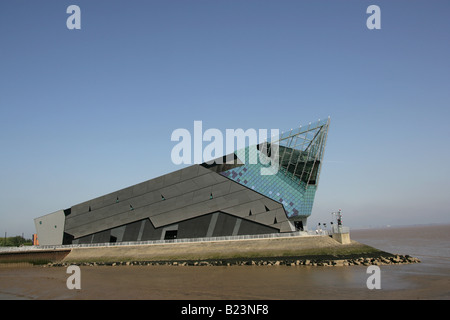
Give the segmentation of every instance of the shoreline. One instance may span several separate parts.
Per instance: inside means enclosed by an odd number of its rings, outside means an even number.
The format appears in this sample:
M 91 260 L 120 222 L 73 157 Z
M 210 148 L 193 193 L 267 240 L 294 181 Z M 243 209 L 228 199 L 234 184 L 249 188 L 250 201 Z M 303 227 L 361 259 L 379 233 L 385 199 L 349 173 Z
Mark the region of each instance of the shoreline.
M 327 266 L 378 265 L 421 262 L 416 258 L 406 255 L 394 254 L 380 250 L 353 240 L 348 244 L 342 244 L 328 236 L 312 236 L 304 237 L 297 237 L 266 239 L 252 239 L 224 241 L 138 245 L 91 247 L 85 247 L 57 250 L 45 250 L 40 253 L 36 251 L 30 252 L 0 253 L 0 263 L 30 263 L 35 265 L 54 266 L 83 265 L 89 266 L 102 265 L 112 266 L 121 265 L 164 265 L 187 266 L 220 266 L 243 265 L 286 265 Z
M 291 266 L 345 266 L 360 265 L 364 266 L 377 265 L 409 264 L 422 262 L 417 258 L 406 255 L 392 254 L 380 251 L 379 255 L 353 255 L 339 256 L 319 255 L 284 257 L 261 257 L 254 259 L 234 259 L 214 260 L 210 259 L 206 260 L 178 260 L 134 261 L 84 262 L 64 262 L 48 263 L 42 267 L 66 267 L 71 265 L 86 266 L 145 266 L 244 266 L 248 265 L 257 266 L 276 266 L 280 265 Z

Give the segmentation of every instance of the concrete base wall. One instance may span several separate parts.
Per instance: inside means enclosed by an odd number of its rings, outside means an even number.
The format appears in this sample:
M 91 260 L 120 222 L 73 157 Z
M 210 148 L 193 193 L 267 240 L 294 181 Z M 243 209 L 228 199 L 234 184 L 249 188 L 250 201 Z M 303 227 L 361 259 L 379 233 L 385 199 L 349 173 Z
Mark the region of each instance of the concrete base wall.
M 354 241 L 349 245 L 343 245 L 328 236 L 301 236 L 288 238 L 235 240 L 208 242 L 176 243 L 128 246 L 94 247 L 87 247 L 73 248 L 69 255 L 63 260 L 67 262 L 80 262 L 89 261 L 104 262 L 131 261 L 174 261 L 224 259 L 237 259 L 242 258 L 249 259 L 261 257 L 316 256 L 332 256 L 379 252 L 379 250 Z
M 70 253 L 71 249 L 62 249 L 58 250 L 46 250 L 26 251 L 10 252 L 0 253 L 0 263 L 26 262 L 34 264 L 38 264 L 52 262 L 57 262 L 62 260 Z
M 350 238 L 350 234 L 348 233 L 333 233 L 332 236 L 332 238 L 342 244 L 350 244 L 351 242 Z

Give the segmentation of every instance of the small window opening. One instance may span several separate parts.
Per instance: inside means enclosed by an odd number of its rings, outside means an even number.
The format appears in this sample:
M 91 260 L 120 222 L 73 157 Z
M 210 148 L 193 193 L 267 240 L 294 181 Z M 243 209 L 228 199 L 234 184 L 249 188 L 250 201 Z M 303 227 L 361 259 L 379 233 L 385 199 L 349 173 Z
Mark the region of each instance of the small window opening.
M 165 232 L 165 235 L 164 240 L 169 240 L 178 238 L 177 237 L 177 230 L 169 230 Z
M 303 222 L 301 221 L 296 221 L 295 220 L 294 225 L 297 231 L 298 230 L 303 231 L 304 227 L 303 229 Z

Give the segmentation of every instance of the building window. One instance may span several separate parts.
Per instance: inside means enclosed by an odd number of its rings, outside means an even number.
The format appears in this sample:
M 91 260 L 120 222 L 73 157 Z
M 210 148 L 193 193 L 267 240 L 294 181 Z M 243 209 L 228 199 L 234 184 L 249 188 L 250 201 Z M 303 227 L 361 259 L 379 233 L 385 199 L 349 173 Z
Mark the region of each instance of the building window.
M 295 221 L 294 223 L 296 230 L 298 230 L 303 231 L 304 227 L 303 229 L 303 222 L 301 221 Z
M 177 230 L 169 230 L 165 232 L 164 240 L 169 240 L 176 239 L 177 237 Z

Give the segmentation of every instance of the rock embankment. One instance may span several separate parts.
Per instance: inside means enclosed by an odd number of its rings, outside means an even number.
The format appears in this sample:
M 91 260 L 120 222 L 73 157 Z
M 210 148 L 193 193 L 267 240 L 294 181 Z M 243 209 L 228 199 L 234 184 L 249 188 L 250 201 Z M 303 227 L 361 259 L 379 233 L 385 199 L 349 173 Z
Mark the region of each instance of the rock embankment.
M 249 265 L 258 266 L 278 266 L 282 265 L 289 266 L 345 266 L 360 265 L 364 266 L 375 265 L 389 265 L 402 264 L 419 263 L 420 259 L 406 255 L 397 255 L 391 255 L 375 257 L 366 257 L 335 259 L 328 259 L 314 258 L 308 259 L 296 258 L 276 258 L 264 259 L 242 260 L 244 259 L 234 260 L 188 261 L 128 261 L 106 262 L 88 262 L 78 263 L 74 262 L 70 263 L 66 262 L 58 263 L 49 263 L 43 267 L 56 267 L 61 266 L 66 267 L 70 265 L 91 266 L 159 266 L 163 265 L 168 266 L 241 266 Z

